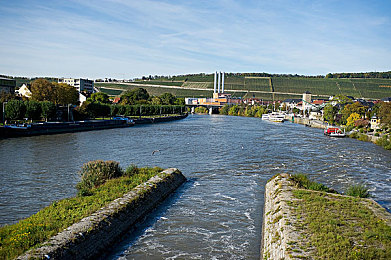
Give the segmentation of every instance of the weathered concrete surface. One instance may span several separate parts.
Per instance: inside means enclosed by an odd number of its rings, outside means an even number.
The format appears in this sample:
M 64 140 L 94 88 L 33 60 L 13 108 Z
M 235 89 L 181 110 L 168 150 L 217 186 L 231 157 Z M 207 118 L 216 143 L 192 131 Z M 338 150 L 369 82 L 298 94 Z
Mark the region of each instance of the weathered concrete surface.
M 295 188 L 289 179 L 290 174 L 281 174 L 276 176 L 266 184 L 265 193 L 265 199 L 263 223 L 262 259 L 293 259 L 310 255 L 310 252 L 302 252 L 300 246 L 305 242 L 300 238 L 304 237 L 302 231 L 295 228 L 298 221 L 301 221 L 295 217 L 292 208 L 286 202 L 296 200 L 292 194 L 292 190 Z
M 152 178 L 145 183 L 140 185 L 122 197 L 115 200 L 105 207 L 102 208 L 90 216 L 83 219 L 79 222 L 74 224 L 44 243 L 43 247 L 33 250 L 31 250 L 17 259 L 91 259 L 99 255 L 109 247 L 120 239 L 137 221 L 141 219 L 183 183 L 186 179 L 179 170 L 172 168 L 164 171 L 158 175 Z

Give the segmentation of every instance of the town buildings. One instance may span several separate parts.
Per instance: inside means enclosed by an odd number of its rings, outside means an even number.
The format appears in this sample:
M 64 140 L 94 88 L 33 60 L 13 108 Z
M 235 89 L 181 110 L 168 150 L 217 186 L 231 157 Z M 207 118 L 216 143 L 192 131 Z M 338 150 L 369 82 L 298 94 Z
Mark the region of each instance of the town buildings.
M 76 79 L 70 78 L 59 78 L 58 81 L 58 83 L 65 83 L 76 88 L 80 94 L 80 92 L 83 92 L 88 93 L 92 93 L 96 92 L 94 88 L 94 81 L 92 80 L 84 79 L 80 78 Z

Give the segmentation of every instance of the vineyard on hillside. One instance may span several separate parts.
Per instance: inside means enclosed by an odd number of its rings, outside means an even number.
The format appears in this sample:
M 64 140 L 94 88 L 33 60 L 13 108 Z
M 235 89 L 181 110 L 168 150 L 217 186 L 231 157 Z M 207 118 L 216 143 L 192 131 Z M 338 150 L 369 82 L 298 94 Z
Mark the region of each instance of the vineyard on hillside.
M 237 98 L 240 94 L 244 98 L 251 98 L 253 97 L 268 100 L 273 100 L 273 94 L 270 92 L 275 92 L 274 99 L 298 98 L 303 93 L 308 91 L 317 96 L 324 97 L 341 94 L 358 98 L 366 98 L 379 99 L 387 97 L 391 97 L 391 79 L 374 79 L 322 78 L 284 77 L 245 77 L 232 74 L 226 74 L 224 79 L 225 83 L 224 88 L 226 92 L 233 93 Z M 203 97 L 210 97 L 213 90 L 213 83 L 214 79 L 213 74 L 209 75 L 190 75 L 173 77 L 172 80 L 155 80 L 139 81 L 133 82 L 138 84 L 167 86 L 167 88 L 163 87 L 144 86 L 153 95 L 166 92 L 174 94 L 180 97 L 192 97 L 196 96 Z M 138 86 L 122 85 L 118 84 L 121 89 L 130 89 Z M 172 89 L 168 86 L 181 87 L 184 89 Z M 101 87 L 109 86 L 107 84 L 97 84 Z M 206 89 L 204 90 L 196 90 L 198 89 Z

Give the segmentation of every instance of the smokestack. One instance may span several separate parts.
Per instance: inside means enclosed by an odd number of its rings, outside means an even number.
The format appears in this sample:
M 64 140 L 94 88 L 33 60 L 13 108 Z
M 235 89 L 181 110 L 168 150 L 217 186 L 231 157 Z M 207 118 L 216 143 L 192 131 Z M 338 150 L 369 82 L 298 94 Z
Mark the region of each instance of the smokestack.
M 214 93 L 216 93 L 216 88 L 217 74 L 217 70 L 214 74 Z
M 218 93 L 220 93 L 220 89 L 221 79 L 221 72 L 219 72 L 218 75 Z
M 220 93 L 224 93 L 224 78 L 225 72 L 222 72 L 222 92 Z

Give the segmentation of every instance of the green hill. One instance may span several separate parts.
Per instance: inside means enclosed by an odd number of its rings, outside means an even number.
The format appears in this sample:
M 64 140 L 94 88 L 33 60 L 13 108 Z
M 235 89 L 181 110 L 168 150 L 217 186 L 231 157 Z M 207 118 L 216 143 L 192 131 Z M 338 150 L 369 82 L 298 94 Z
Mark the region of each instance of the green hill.
M 299 98 L 304 92 L 309 91 L 315 96 L 322 97 L 326 97 L 339 94 L 361 98 L 380 99 L 386 97 L 391 97 L 391 79 L 373 78 L 328 78 L 322 77 L 286 76 L 259 77 L 246 74 L 241 74 L 227 73 L 224 78 L 225 82 L 225 92 L 245 98 L 254 97 L 268 100 L 275 99 L 282 100 L 288 98 Z M 213 89 L 213 74 L 196 74 L 192 75 L 175 76 L 168 79 L 160 78 L 155 80 L 135 81 L 134 83 L 146 85 L 160 85 L 155 87 L 151 86 L 145 87 L 153 95 L 160 93 L 169 92 L 184 97 L 201 96 L 199 97 L 211 96 Z M 137 87 L 132 85 L 120 85 L 121 89 L 127 89 Z M 102 87 L 102 91 L 111 84 L 104 83 L 95 85 Z M 179 87 L 184 89 L 173 89 L 169 87 Z

